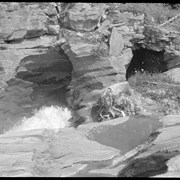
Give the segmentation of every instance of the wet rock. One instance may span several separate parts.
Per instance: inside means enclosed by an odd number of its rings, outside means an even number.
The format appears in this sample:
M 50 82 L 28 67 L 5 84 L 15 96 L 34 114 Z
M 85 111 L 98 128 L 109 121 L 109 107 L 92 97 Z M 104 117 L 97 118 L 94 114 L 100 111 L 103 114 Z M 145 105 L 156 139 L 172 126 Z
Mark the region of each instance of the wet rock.
M 100 124 L 90 124 L 81 126 L 78 131 L 72 128 L 67 128 L 62 130 L 55 134 L 53 130 L 35 130 L 20 132 L 10 132 L 4 135 L 0 135 L 0 156 L 2 160 L 0 164 L 0 176 L 6 176 L 10 177 L 15 176 L 37 176 L 41 177 L 48 176 L 54 177 L 65 176 L 73 176 L 81 172 L 89 164 L 94 162 L 99 163 L 100 166 L 103 162 L 108 161 L 108 163 L 103 166 L 106 167 L 110 165 L 111 160 L 115 157 L 120 155 L 118 150 L 114 148 L 102 145 L 95 141 L 89 140 L 86 137 L 87 133 L 92 129 L 96 127 L 101 129 Z M 122 120 L 118 119 L 110 122 L 103 122 L 107 125 L 116 124 L 120 124 Z
M 66 93 L 61 90 L 61 88 L 67 86 L 70 81 L 72 66 L 67 56 L 63 52 L 60 48 L 55 46 L 51 48 L 50 47 L 54 45 L 56 41 L 56 37 L 52 36 L 44 36 L 39 38 L 22 40 L 15 43 L 11 43 L 5 44 L 6 49 L 2 49 L 0 55 L 0 61 L 2 65 L 1 82 L 1 105 L 0 109 L 2 122 L 0 132 L 2 133 L 3 131 L 8 129 L 16 123 L 20 119 L 24 116 L 30 116 L 33 110 L 41 106 L 46 104 L 50 105 L 58 103 L 59 99 L 62 97 L 61 93 Z M 21 38 L 21 36 L 16 36 L 16 37 Z M 62 99 L 63 103 L 66 101 Z M 65 100 L 65 97 L 61 98 Z M 28 84 L 28 87 L 25 85 Z
M 2 103 L 0 109 L 2 122 L 0 131 L 2 132 L 8 129 L 20 119 L 24 116 L 30 116 L 33 110 L 43 105 L 52 103 L 56 104 L 59 99 L 62 95 L 58 95 L 64 91 L 60 88 L 67 86 L 69 84 L 72 68 L 72 66 L 68 58 L 58 46 L 56 43 L 57 39 L 57 35 L 59 32 L 59 27 L 56 15 L 56 10 L 54 6 L 50 6 L 44 4 L 22 3 L 1 3 L 0 24 L 3 24 L 0 29 L 0 37 L 1 41 L 0 50 L 1 76 L 0 75 L 1 87 L 1 92 L 0 94 Z M 49 29 L 52 32 L 48 32 Z M 27 83 L 29 87 L 26 87 Z M 49 100 L 46 100 L 48 96 Z
M 171 116 L 167 116 L 161 120 L 164 124 L 164 127 L 163 127 L 156 131 L 158 131 L 159 132 L 156 138 L 152 141 L 148 142 L 134 155 L 130 158 L 126 166 L 119 172 L 119 176 L 142 176 L 146 177 L 148 176 L 163 177 L 167 177 L 171 175 L 174 176 L 178 174 L 179 170 L 179 166 L 177 166 L 179 158 L 180 150 L 179 138 L 179 134 L 178 115 L 169 115 Z
M 15 124 L 13 123 L 16 123 L 20 117 L 24 116 L 29 113 L 31 113 L 31 107 L 32 101 L 31 96 L 33 91 L 32 86 L 33 86 L 32 83 L 20 80 L 15 78 L 11 78 L 7 83 L 7 84 L 2 91 L 1 89 L 0 97 L 1 99 L 0 109 L 1 115 L 0 114 L 1 119 L 0 123 L 1 123 L 0 133 L 2 133 L 7 130 Z
M 19 49 L 14 47 L 14 48 L 2 51 L 0 58 L 3 65 L 4 72 L 1 76 L 1 81 L 5 82 L 3 86 L 4 90 L 0 93 L 1 99 L 1 109 L 0 107 L 2 123 L 1 131 L 11 127 L 15 122 L 23 116 L 30 114 L 32 110 L 41 106 L 46 103 L 53 103 L 57 102 L 62 95 L 59 95 L 58 90 L 62 93 L 61 88 L 69 85 L 72 68 L 72 66 L 67 56 L 58 48 L 52 48 L 48 50 L 45 48 Z M 14 76 L 16 76 L 15 81 L 17 83 L 10 83 L 14 81 Z M 26 87 L 25 84 L 29 84 L 29 87 Z M 54 99 L 57 94 L 58 98 Z M 41 95 L 37 92 L 41 92 Z M 61 98 L 65 100 L 65 97 Z M 49 97 L 49 100 L 46 98 Z M 29 43 L 29 47 L 31 46 Z M 12 118 L 14 121 L 13 123 Z

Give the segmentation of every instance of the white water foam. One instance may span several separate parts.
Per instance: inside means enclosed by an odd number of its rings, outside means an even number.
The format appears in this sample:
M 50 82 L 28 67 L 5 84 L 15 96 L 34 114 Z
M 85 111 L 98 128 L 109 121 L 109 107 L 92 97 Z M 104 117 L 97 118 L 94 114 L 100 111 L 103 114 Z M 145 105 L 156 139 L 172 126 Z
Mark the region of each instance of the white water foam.
M 34 115 L 32 116 L 33 117 L 27 118 L 24 117 L 20 123 L 16 125 L 6 133 L 13 132 L 30 130 L 39 129 L 52 129 L 56 131 L 61 128 L 64 128 L 69 126 L 70 125 L 68 121 L 72 116 L 70 110 L 67 109 L 69 108 L 65 108 L 56 106 L 52 106 L 48 107 L 44 106 L 45 107 L 42 107 L 38 110 L 36 110 Z

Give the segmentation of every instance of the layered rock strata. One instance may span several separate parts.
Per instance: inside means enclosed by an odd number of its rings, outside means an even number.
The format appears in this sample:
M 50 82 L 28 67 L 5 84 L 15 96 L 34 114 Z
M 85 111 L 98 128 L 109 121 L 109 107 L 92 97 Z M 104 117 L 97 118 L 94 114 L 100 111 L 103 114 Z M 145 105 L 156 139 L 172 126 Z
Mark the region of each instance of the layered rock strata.
M 62 92 L 61 88 L 67 86 L 71 78 L 72 65 L 68 58 L 60 48 L 54 46 L 58 39 L 59 30 L 56 28 L 59 27 L 56 8 L 50 4 L 44 3 L 28 3 L 24 5 L 21 3 L 1 3 L 0 6 L 1 10 L 0 15 L 1 15 L 0 22 L 0 59 L 1 69 L 0 67 L 1 75 L 1 106 L 0 108 L 2 125 L 0 131 L 5 130 L 15 124 L 18 119 L 24 116 L 29 116 L 32 110 L 37 109 L 44 105 L 58 104 L 62 97 L 62 106 L 66 103 L 65 95 L 60 95 L 60 92 L 65 94 L 65 88 Z

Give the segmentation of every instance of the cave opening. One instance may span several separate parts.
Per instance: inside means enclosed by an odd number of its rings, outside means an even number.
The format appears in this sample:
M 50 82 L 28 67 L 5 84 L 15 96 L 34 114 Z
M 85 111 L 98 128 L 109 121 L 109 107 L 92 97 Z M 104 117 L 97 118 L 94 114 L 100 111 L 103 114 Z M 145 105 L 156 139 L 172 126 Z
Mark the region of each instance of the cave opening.
M 142 72 L 155 73 L 155 72 L 159 73 L 167 71 L 167 68 L 166 63 L 164 60 L 164 52 L 166 51 L 157 51 L 151 50 L 144 48 L 140 47 L 140 48 L 132 50 L 133 52 L 133 56 L 131 61 L 128 67 L 127 66 L 126 75 L 126 80 L 128 80 L 128 78 L 134 75 L 138 72 Z
M 0 130 L 0 134 L 4 133 L 16 125 L 21 124 L 22 118 L 29 118 L 34 116 L 35 112 L 39 110 L 43 107 L 52 107 L 50 106 L 59 107 L 67 107 L 67 101 L 66 97 L 68 90 L 67 88 L 71 80 L 72 68 L 72 64 L 67 55 L 61 49 L 52 47 L 42 52 L 25 56 L 19 63 L 15 70 L 15 76 L 8 80 L 7 80 L 3 91 L 3 88 L 0 93 L 1 98 L 0 109 L 0 124 L 1 122 Z
M 60 106 L 67 106 L 66 95 L 67 91 L 67 87 L 71 80 L 72 66 L 72 64 L 68 57 L 61 48 L 54 48 L 54 47 L 49 49 L 43 53 L 36 55 L 31 55 L 26 57 L 22 59 L 20 65 L 17 69 L 16 71 L 17 71 L 16 77 L 25 81 L 32 82 L 33 84 L 31 88 L 32 88 L 32 92 L 30 95 L 32 101 L 31 104 L 33 104 L 33 108 L 39 109 L 42 106 L 49 106 L 53 105 Z M 21 70 L 22 66 L 26 71 Z

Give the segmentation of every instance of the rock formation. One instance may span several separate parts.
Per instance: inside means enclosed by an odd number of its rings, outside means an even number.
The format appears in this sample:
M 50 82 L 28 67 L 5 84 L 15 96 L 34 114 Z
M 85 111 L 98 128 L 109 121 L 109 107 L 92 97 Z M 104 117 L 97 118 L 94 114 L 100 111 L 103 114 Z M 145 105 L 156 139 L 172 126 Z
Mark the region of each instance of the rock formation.
M 158 130 L 155 136 L 151 136 L 150 141 L 150 142 L 143 146 L 137 153 L 138 154 L 133 155 L 133 158 L 130 158 L 128 163 L 126 167 L 125 167 L 119 172 L 119 176 L 132 177 L 140 177 L 151 176 L 160 177 L 179 176 L 179 169 L 178 165 L 179 159 L 179 126 L 175 124 L 179 124 L 179 115 L 170 115 L 163 118 L 162 117 L 161 122 L 163 122 L 164 127 Z
M 69 7 L 67 3 L 67 6 L 63 12 L 63 15 L 61 12 L 61 20 L 62 26 L 75 31 L 86 32 L 90 32 L 94 30 L 94 29 L 97 25 L 102 14 L 104 9 L 105 9 L 105 4 L 104 6 L 101 4 L 94 6 L 89 5 L 91 4 L 85 3 L 69 3 Z
M 161 27 L 149 26 L 145 23 L 145 15 L 141 13 L 135 13 L 128 11 L 121 12 L 116 9 L 110 10 L 108 5 L 102 4 L 94 5 L 89 3 L 9 3 L 1 2 L 0 7 L 0 96 L 1 100 L 0 107 L 0 159 L 0 176 L 112 176 L 162 176 L 180 175 L 178 163 L 179 159 L 179 115 L 167 116 L 159 121 L 159 117 L 155 117 L 157 107 L 154 101 L 144 98 L 139 94 L 131 89 L 126 81 L 135 71 L 145 70 L 151 72 L 158 70 L 171 76 L 175 81 L 179 82 L 179 57 L 180 53 L 178 32 L 167 30 Z M 67 106 L 72 112 L 72 119 L 68 120 L 78 129 L 71 127 L 60 130 L 56 133 L 52 130 L 43 129 L 20 132 L 2 133 L 10 128 L 23 117 L 31 116 L 34 110 L 46 105 Z M 111 88 L 113 97 L 107 98 L 103 105 L 103 92 Z M 100 111 L 102 116 L 109 116 L 111 121 L 100 120 L 100 123 L 96 123 Z M 105 18 L 100 18 L 107 8 L 109 13 Z M 97 104 L 100 98 L 102 104 Z M 109 99 L 113 101 L 108 104 Z M 106 113 L 102 113 L 103 109 Z
M 153 27 L 145 26 L 144 21 L 144 14 L 134 14 L 131 12 L 120 12 L 116 10 L 112 11 L 104 21 L 102 21 L 99 28 L 95 31 L 95 28 L 98 24 L 103 11 L 109 6 L 103 5 L 93 6 L 89 4 L 76 3 L 68 5 L 63 9 L 61 4 L 62 13 L 58 14 L 56 7 L 50 4 L 43 3 L 41 9 L 39 4 L 32 4 L 24 5 L 17 3 L 13 3 L 9 6 L 5 3 L 1 3 L 2 11 L 2 18 L 0 20 L 3 25 L 1 31 L 1 71 L 3 81 L 6 82 L 14 76 L 18 79 L 21 79 L 33 83 L 32 91 L 41 86 L 45 91 L 47 83 L 56 90 L 59 83 L 62 86 L 68 86 L 69 92 L 69 103 L 77 113 L 88 121 L 93 120 L 90 114 L 92 106 L 94 105 L 95 101 L 104 89 L 115 83 L 122 82 L 134 71 L 138 68 L 134 59 L 138 57 L 138 54 L 144 58 L 145 64 L 142 69 L 152 67 L 152 71 L 157 69 L 163 72 L 167 70 L 172 69 L 168 74 L 174 71 L 173 76 L 177 80 L 176 74 L 178 74 L 178 44 L 177 40 L 178 34 Z M 108 51 L 109 55 L 102 57 L 96 55 L 96 52 L 100 50 L 101 46 L 102 54 Z M 56 42 L 62 40 L 62 36 L 65 40 L 61 45 Z M 154 54 L 151 59 L 147 63 L 150 54 Z M 153 58 L 160 64 L 153 64 Z M 6 58 L 9 62 L 7 67 Z M 148 50 L 153 51 L 148 54 Z M 161 52 L 160 57 L 157 53 Z M 9 24 L 12 24 L 10 29 Z M 138 64 L 139 68 L 142 67 Z
M 43 7 L 39 8 L 41 4 L 32 4 L 24 5 L 20 3 L 1 3 L 0 34 L 0 52 L 2 92 L 1 93 L 1 121 L 14 124 L 17 119 L 24 116 L 29 113 L 34 109 L 39 108 L 45 104 L 59 103 L 57 99 L 59 95 L 59 91 L 63 92 L 60 88 L 67 86 L 71 78 L 72 65 L 68 58 L 60 48 L 53 46 L 57 41 L 57 34 L 51 32 L 54 26 L 59 26 L 57 18 L 57 12 L 53 6 L 42 3 Z M 9 128 L 3 122 L 0 130 Z M 67 103 L 64 96 L 64 103 Z M 14 122 L 9 120 L 13 118 Z

